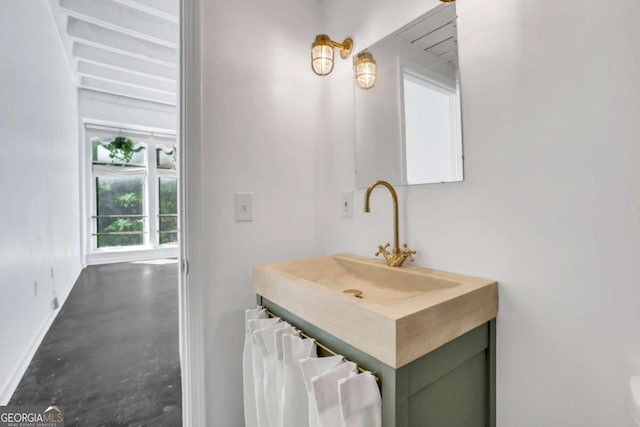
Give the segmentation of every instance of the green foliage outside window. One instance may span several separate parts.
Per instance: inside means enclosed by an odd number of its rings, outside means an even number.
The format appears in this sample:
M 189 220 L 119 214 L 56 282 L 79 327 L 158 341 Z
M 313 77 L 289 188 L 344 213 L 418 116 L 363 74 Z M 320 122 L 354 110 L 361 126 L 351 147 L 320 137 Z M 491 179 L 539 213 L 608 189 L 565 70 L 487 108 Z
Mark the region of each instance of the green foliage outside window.
M 159 236 L 160 244 L 164 244 L 177 242 L 177 231 L 178 226 L 177 221 L 177 182 L 176 178 L 167 178 L 161 177 L 159 180 Z
M 97 193 L 98 233 L 134 233 L 127 234 L 97 235 L 97 246 L 100 248 L 104 247 L 140 245 L 144 243 L 143 233 L 144 229 L 143 207 L 144 177 L 96 177 Z

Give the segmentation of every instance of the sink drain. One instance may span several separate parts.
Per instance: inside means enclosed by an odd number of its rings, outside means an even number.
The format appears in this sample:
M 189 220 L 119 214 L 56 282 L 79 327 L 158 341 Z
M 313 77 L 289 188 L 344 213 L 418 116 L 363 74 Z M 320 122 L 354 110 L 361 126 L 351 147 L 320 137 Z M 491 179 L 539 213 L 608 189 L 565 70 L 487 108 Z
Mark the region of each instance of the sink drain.
M 355 289 L 349 289 L 341 291 L 346 294 L 353 295 L 354 297 L 362 299 L 363 297 L 363 292 L 359 290 Z

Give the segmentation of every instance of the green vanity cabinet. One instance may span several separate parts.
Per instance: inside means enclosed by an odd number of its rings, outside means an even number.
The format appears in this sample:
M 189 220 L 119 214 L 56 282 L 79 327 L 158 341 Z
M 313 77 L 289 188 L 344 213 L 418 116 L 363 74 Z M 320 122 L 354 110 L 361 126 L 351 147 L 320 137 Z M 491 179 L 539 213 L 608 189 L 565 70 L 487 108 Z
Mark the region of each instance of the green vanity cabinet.
M 495 371 L 496 362 L 495 349 L 496 342 L 495 319 L 483 324 L 414 361 L 395 369 L 346 343 L 263 297 L 258 295 L 258 303 L 276 315 L 363 368 L 375 373 L 379 377 L 383 404 L 382 414 L 384 427 L 496 427 L 495 408 L 496 404 Z

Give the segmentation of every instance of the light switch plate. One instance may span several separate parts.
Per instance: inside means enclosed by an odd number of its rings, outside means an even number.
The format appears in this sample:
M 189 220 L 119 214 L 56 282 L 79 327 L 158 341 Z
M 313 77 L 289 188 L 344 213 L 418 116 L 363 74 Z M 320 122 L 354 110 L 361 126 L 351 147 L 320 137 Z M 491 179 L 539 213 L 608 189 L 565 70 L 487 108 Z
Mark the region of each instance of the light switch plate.
M 342 191 L 342 201 L 341 205 L 342 211 L 342 218 L 353 218 L 353 191 Z
M 241 193 L 235 192 L 235 222 L 247 222 L 252 221 L 252 203 L 253 193 Z

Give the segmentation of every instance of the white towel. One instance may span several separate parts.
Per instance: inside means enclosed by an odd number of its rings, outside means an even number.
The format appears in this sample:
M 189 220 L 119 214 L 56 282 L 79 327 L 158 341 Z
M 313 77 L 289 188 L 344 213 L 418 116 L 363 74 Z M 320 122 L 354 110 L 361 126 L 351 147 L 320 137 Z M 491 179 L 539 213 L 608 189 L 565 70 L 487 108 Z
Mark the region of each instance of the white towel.
M 291 335 L 286 335 L 282 337 L 283 386 L 278 427 L 304 427 L 309 425 L 309 401 L 300 367 L 300 360 L 310 358 L 317 358 L 317 350 L 314 339 L 303 339 L 297 336 Z
M 308 398 L 309 422 L 310 427 L 319 427 L 319 418 L 318 409 L 313 394 L 312 379 L 344 363 L 344 358 L 340 355 L 336 356 L 317 358 L 309 358 L 300 361 L 300 367 Z
M 381 397 L 379 388 L 375 378 L 371 373 L 366 372 L 361 374 L 351 376 L 338 381 L 339 399 L 340 412 L 342 421 L 342 426 L 347 427 L 381 427 L 382 423 L 381 412 Z
M 281 426 L 282 408 L 282 397 L 284 385 L 284 372 L 283 349 L 283 341 L 285 336 L 298 336 L 298 331 L 292 327 L 288 329 L 276 331 L 274 338 L 275 338 L 275 347 L 276 387 L 275 391 L 276 403 L 273 410 L 275 410 L 276 426 Z
M 278 319 L 274 319 L 279 323 L 254 331 L 252 335 L 254 348 L 253 356 L 254 381 L 255 387 L 257 423 L 258 427 L 276 427 L 269 425 L 264 390 L 264 384 L 266 380 L 266 376 L 264 360 L 264 356 L 268 353 L 264 342 L 273 336 L 273 332 L 278 329 L 286 328 L 288 325 Z
M 264 392 L 267 417 L 270 427 L 277 427 L 278 423 L 278 416 L 280 412 L 280 397 L 282 389 L 278 387 L 277 366 L 277 348 L 282 346 L 282 337 L 285 335 L 291 335 L 296 333 L 295 329 L 287 324 L 287 326 L 276 330 L 269 336 L 265 336 L 265 347 L 266 351 L 263 355 L 264 370 L 265 374 L 264 381 Z
M 256 412 L 256 408 L 253 373 L 253 342 L 251 333 L 249 329 L 249 321 L 257 319 L 267 319 L 267 312 L 261 308 L 245 310 L 245 339 L 243 353 L 243 385 L 244 403 L 245 427 L 257 427 Z
M 247 422 L 246 427 L 257 427 L 264 424 L 260 424 L 258 414 L 266 415 L 266 411 L 264 407 L 264 398 L 260 403 L 256 398 L 258 394 L 256 387 L 259 383 L 260 387 L 260 395 L 263 395 L 262 390 L 263 378 L 264 372 L 261 355 L 253 337 L 254 332 L 277 324 L 281 322 L 279 318 L 267 318 L 265 319 L 249 320 L 247 323 L 249 331 L 252 351 L 252 363 L 251 370 L 254 383 L 250 386 L 254 396 L 253 403 L 254 401 L 254 417 L 250 420 L 256 423 L 252 425 Z
M 275 425 L 279 425 L 280 411 L 282 400 L 283 381 L 284 375 L 283 350 L 283 340 L 284 336 L 297 335 L 297 331 L 293 328 L 293 333 L 288 333 L 288 331 L 284 331 L 281 333 L 276 332 L 275 337 L 275 354 L 276 376 L 277 401 L 278 413 L 278 423 Z
M 337 427 L 342 426 L 341 421 L 338 386 L 338 381 L 358 373 L 356 363 L 350 362 L 345 362 L 333 369 L 312 379 L 313 396 L 315 400 L 319 415 L 320 427 Z

